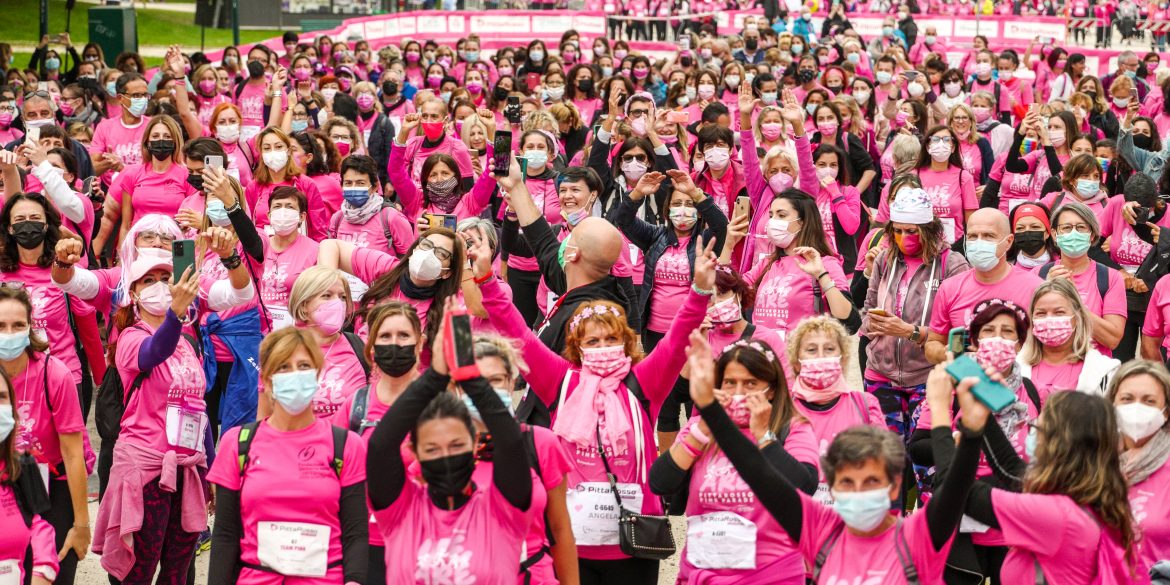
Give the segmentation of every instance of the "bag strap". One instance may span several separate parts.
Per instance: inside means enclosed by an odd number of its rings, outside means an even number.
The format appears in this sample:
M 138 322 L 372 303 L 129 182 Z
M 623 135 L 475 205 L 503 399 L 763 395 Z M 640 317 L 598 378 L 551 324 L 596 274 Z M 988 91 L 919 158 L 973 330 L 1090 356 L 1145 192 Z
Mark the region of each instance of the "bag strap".
M 367 379 L 369 378 L 371 372 L 370 367 L 364 355 L 364 343 L 359 336 L 354 333 L 346 331 L 343 334 L 349 343 L 360 363 Z
M 387 252 L 395 256 L 393 246 L 393 238 L 386 215 L 386 208 L 392 207 L 391 202 L 385 201 L 382 207 L 378 212 L 378 216 L 380 220 L 383 231 L 384 237 L 387 243 Z
M 1109 275 L 1108 268 L 1100 263 L 1094 262 L 1096 269 L 1096 283 L 1099 294 L 1103 302 L 1104 302 L 1109 285 Z
M 366 385 L 355 392 L 348 419 L 348 430 L 361 434 L 368 408 L 370 386 Z
M 756 327 L 754 323 L 748 322 L 745 328 L 740 337 L 740 340 L 747 340 L 751 339 L 754 334 Z
M 1041 266 L 1037 274 L 1041 279 L 1046 279 L 1051 269 L 1054 265 L 1054 262 L 1049 262 Z
M 839 540 L 844 529 L 844 522 L 836 526 L 831 532 L 827 540 L 822 545 L 818 551 L 814 561 L 812 582 L 816 584 L 819 580 L 819 576 L 827 559 Z
M 1038 412 L 1042 411 L 1041 400 L 1037 389 L 1032 381 L 1027 377 L 1022 377 L 1021 380 L 1029 399 L 1033 404 Z
M 817 279 L 813 278 L 813 284 L 812 288 L 814 308 L 814 315 L 819 315 L 823 313 L 823 299 L 822 297 L 823 293 Z
M 609 465 L 602 442 L 600 432 L 600 424 L 595 430 L 599 454 L 601 459 L 616 502 L 619 508 L 622 508 L 622 500 L 617 488 L 616 477 L 613 473 Z
M 337 238 L 337 231 L 338 231 L 342 216 L 342 214 L 338 213 L 333 216 L 330 221 L 330 236 L 333 238 Z
M 243 477 L 249 461 L 249 454 L 251 445 L 260 425 L 260 421 L 253 421 L 242 426 L 238 436 L 238 463 L 239 475 Z
M 339 480 L 342 474 L 344 463 L 344 454 L 346 443 L 348 436 L 348 429 L 332 425 L 331 428 L 332 432 L 333 454 L 332 453 L 331 467 Z

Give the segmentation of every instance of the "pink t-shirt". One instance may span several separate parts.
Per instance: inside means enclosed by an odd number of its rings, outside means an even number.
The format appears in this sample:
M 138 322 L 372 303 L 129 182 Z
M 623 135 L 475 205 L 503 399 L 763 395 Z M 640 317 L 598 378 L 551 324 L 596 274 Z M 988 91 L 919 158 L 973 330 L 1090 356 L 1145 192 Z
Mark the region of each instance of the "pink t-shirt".
M 194 190 L 186 181 L 188 173 L 186 167 L 181 164 L 173 164 L 165 171 L 161 173 L 155 172 L 149 162 L 128 166 L 120 173 L 110 189 L 110 196 L 120 203 L 124 192 L 130 194 L 133 211 L 132 223 L 137 221 L 146 214 L 155 213 L 170 217 L 174 217 L 182 202 L 191 195 L 195 194 Z
M 338 211 L 333 215 L 330 225 L 336 228 L 331 237 L 347 242 L 358 248 L 370 248 L 382 251 L 390 251 L 397 257 L 405 254 L 415 239 L 414 227 L 402 212 L 392 207 L 386 207 L 363 224 L 356 224 L 346 221 L 342 211 Z M 388 230 L 390 237 L 388 241 L 386 236 Z
M 1146 242 L 1138 237 L 1132 226 L 1123 219 L 1121 211 L 1125 203 L 1124 197 L 1111 197 L 1104 211 L 1100 217 L 1101 223 L 1101 238 L 1110 238 L 1109 253 L 1111 258 L 1132 274 L 1141 264 L 1153 249 L 1153 245 Z M 1170 227 L 1170 213 L 1166 213 L 1157 224 L 1162 227 Z
M 1125 319 L 1128 313 L 1128 307 L 1123 277 L 1116 269 L 1108 269 L 1108 286 L 1104 297 L 1101 296 L 1097 281 L 1097 265 L 1096 261 L 1090 261 L 1090 267 L 1078 275 L 1073 275 L 1073 282 L 1082 299 L 1088 312 L 1097 316 L 1118 315 Z M 1094 341 L 1094 347 L 1107 357 L 1112 357 L 1112 351 Z
M 194 100 L 197 105 L 197 117 L 201 125 L 206 128 L 209 127 L 212 113 L 216 106 L 221 103 L 231 103 L 231 98 L 226 95 L 218 94 L 210 98 L 206 98 L 198 95 L 196 95 Z
M 995 284 L 984 284 L 977 280 L 975 270 L 970 270 L 953 276 L 944 280 L 938 290 L 931 313 L 930 328 L 932 332 L 945 337 L 953 327 L 967 327 L 971 319 L 974 307 L 984 300 L 993 299 L 1009 300 L 1021 307 L 1030 307 L 1032 294 L 1042 281 L 1038 276 L 1013 266 L 1007 276 Z
M 261 240 L 265 243 L 263 271 L 259 285 L 259 293 L 264 305 L 272 317 L 274 324 L 280 322 L 291 325 L 291 318 L 286 319 L 288 311 L 288 297 L 295 280 L 305 269 L 316 265 L 318 253 L 319 244 L 306 236 L 298 234 L 292 244 L 283 251 L 276 251 L 268 237 Z
M 39 463 L 46 463 L 53 469 L 63 462 L 59 435 L 86 431 L 85 423 L 82 417 L 76 384 L 70 371 L 60 360 L 35 351 L 25 370 L 12 378 L 13 396 L 12 401 L 19 423 L 14 435 L 18 449 L 33 454 Z
M 1161 345 L 1170 349 L 1170 278 L 1162 277 L 1151 292 L 1150 300 L 1142 328 L 1142 334 L 1148 336 L 1161 339 Z
M 202 365 L 194 349 L 186 339 L 180 338 L 174 353 L 163 362 L 152 369 L 139 389 L 129 397 L 122 420 L 119 441 L 128 440 L 146 448 L 161 452 L 172 450 L 166 431 L 168 412 L 186 411 L 206 418 L 204 398 L 206 379 Z M 141 345 L 156 331 L 146 322 L 140 322 L 120 333 L 114 362 L 123 381 L 132 381 L 140 374 L 139 357 Z M 201 433 L 197 444 L 202 448 L 203 442 Z
M 32 319 L 30 335 L 35 335 L 50 344 L 49 353 L 62 361 L 71 373 L 75 384 L 79 384 L 82 378 L 81 365 L 76 350 L 74 335 L 69 325 L 69 312 L 64 294 L 52 281 L 50 268 L 19 264 L 17 271 L 0 273 L 0 280 L 22 282 L 29 296 L 32 306 Z M 75 298 L 68 302 L 83 304 L 85 302 Z
M 522 511 L 512 506 L 497 489 L 492 481 L 477 485 L 477 489 L 462 507 L 451 511 L 440 509 L 432 503 L 425 487 L 417 477 L 408 477 L 398 498 L 387 508 L 372 512 L 385 542 L 386 583 L 424 585 L 457 584 L 510 585 L 516 583 L 521 546 L 532 519 L 532 510 Z
M 992 493 L 992 504 L 1009 550 L 1000 574 L 1004 583 L 1036 583 L 1034 566 L 1037 560 L 1049 583 L 1096 583 L 1098 572 L 1098 552 L 1101 536 L 1101 527 L 1090 515 L 1067 496 L 1051 494 L 1012 493 L 995 488 Z
M 346 399 L 368 383 L 365 372 L 357 355 L 345 335 L 339 335 L 332 343 L 322 344 L 320 348 L 325 358 L 324 365 L 318 375 L 318 388 L 313 400 L 313 410 L 318 418 L 327 419 L 342 406 Z
M 681 238 L 676 246 L 666 248 L 655 265 L 654 280 L 647 329 L 659 333 L 664 333 L 668 330 L 684 299 L 691 282 L 691 271 L 686 247 L 691 237 L 686 236 Z
M 775 262 L 760 262 L 744 276 L 748 284 L 756 286 L 756 298 L 753 316 L 753 321 L 776 331 L 784 341 L 787 333 L 802 319 L 815 314 L 815 302 L 813 296 L 814 277 L 801 270 L 794 257 L 785 255 Z M 822 257 L 825 270 L 839 290 L 848 290 L 848 283 L 843 274 L 841 260 L 832 256 Z M 822 298 L 820 302 L 823 312 L 829 312 L 828 302 Z
M 1048 396 L 1055 392 L 1069 390 L 1074 390 L 1078 388 L 1078 381 L 1083 368 L 1084 362 L 1053 364 L 1041 360 L 1037 365 L 1033 366 L 1030 378 L 1036 387 L 1042 403 L 1046 402 Z
M 55 542 L 55 531 L 49 523 L 38 515 L 34 515 L 31 528 L 26 526 L 11 485 L 5 483 L 0 485 L 0 559 L 15 560 L 17 565 L 9 568 L 15 573 L 10 575 L 0 575 L 14 583 L 22 583 L 24 576 L 23 562 L 26 553 L 31 545 L 34 567 L 51 567 L 55 572 L 59 567 Z M 6 462 L 0 460 L 0 474 L 7 475 Z
M 1147 574 L 1150 567 L 1162 559 L 1170 559 L 1170 498 L 1166 497 L 1170 490 L 1170 464 L 1165 464 L 1143 481 L 1129 488 L 1129 499 L 1133 515 L 1142 535 L 1139 547 L 1141 561 L 1138 570 L 1138 574 Z
M 735 469 L 722 450 L 709 446 L 691 468 L 686 514 L 688 518 L 688 538 L 680 559 L 679 577 L 681 582 L 730 584 L 745 580 L 781 585 L 803 585 L 805 574 L 798 550 L 788 535 L 758 500 L 755 494 Z M 717 537 L 711 533 L 725 527 L 739 527 L 740 522 L 755 530 L 753 568 L 740 568 L 736 563 L 742 560 L 714 549 Z M 819 461 L 814 434 L 809 424 L 799 421 L 792 423 L 783 447 L 796 460 L 816 467 Z M 680 431 L 675 443 L 685 440 L 693 423 L 700 418 L 696 416 Z
M 268 124 L 264 118 L 265 84 L 259 83 L 245 82 L 237 100 L 237 105 L 241 111 L 241 139 L 247 140 L 257 135 L 262 128 Z
M 842 394 L 833 406 L 826 410 L 820 411 L 812 409 L 802 400 L 794 400 L 797 411 L 808 420 L 816 439 L 818 457 L 825 455 L 832 441 L 840 432 L 857 425 L 871 425 L 885 429 L 885 420 L 878 401 L 875 396 L 866 392 L 852 391 Z M 825 478 L 822 471 L 818 487 L 818 495 L 828 496 L 828 487 L 825 483 Z
M 866 584 L 901 585 L 907 583 L 902 563 L 899 558 L 898 528 L 894 525 L 877 536 L 865 537 L 852 534 L 844 525 L 839 515 L 830 507 L 816 502 L 804 493 L 800 493 L 803 515 L 800 549 L 806 562 L 811 565 L 833 532 L 840 531 L 838 540 L 823 564 L 820 582 L 832 584 Z M 953 537 L 939 550 L 935 550 L 931 541 L 925 509 L 920 508 L 901 521 L 900 531 L 922 583 L 942 583 L 942 574 Z
M 366 444 L 352 432 L 346 439 L 340 479 L 332 466 L 333 450 L 332 425 L 320 418 L 304 429 L 286 432 L 275 429 L 265 420 L 260 423 L 252 440 L 245 474 L 241 477 L 239 466 L 239 427 L 229 430 L 220 441 L 220 452 L 207 476 L 209 482 L 239 493 L 240 515 L 243 531 L 240 543 L 240 560 L 247 564 L 260 565 L 258 551 L 263 528 L 276 529 L 267 523 L 301 523 L 327 528 L 329 541 L 326 564 L 338 563 L 321 578 L 300 577 L 284 578 L 278 574 L 242 567 L 237 583 L 251 585 L 293 583 L 305 585 L 339 583 L 343 580 L 340 505 L 342 489 L 366 480 Z
M 143 116 L 136 125 L 127 126 L 120 117 L 109 118 L 98 123 L 95 129 L 93 138 L 88 149 L 91 158 L 95 160 L 101 160 L 101 154 L 108 153 L 117 155 L 122 161 L 125 167 L 142 163 L 142 150 L 141 143 L 144 131 L 149 118 Z M 112 184 L 116 173 L 111 170 L 101 175 L 104 183 Z
M 1039 200 L 1050 209 L 1054 210 L 1058 207 L 1067 203 L 1076 202 L 1082 203 L 1092 211 L 1100 224 L 1106 223 L 1106 205 L 1107 199 L 1092 203 L 1083 202 L 1077 197 L 1067 192 L 1054 191 Z M 1060 198 L 1060 205 L 1057 205 L 1057 198 Z
M 924 189 L 931 200 L 934 213 L 942 223 L 949 242 L 953 242 L 963 236 L 965 220 L 964 212 L 979 209 L 979 201 L 975 194 L 975 186 L 972 172 L 951 166 L 944 171 L 938 172 L 928 168 L 920 169 L 918 173 Z M 887 198 L 880 201 L 888 207 L 889 203 Z
M 344 200 L 342 191 L 340 175 L 337 173 L 328 173 L 309 177 L 317 187 L 321 200 L 324 205 L 326 215 L 331 216 L 340 209 L 341 204 Z

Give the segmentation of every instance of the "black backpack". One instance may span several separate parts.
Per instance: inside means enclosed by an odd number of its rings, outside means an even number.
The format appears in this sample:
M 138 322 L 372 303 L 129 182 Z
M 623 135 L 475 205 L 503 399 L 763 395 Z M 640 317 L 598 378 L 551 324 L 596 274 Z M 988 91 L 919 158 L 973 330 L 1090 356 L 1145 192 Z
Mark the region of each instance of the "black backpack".
M 122 420 L 125 412 L 126 406 L 135 392 L 150 374 L 152 370 L 141 371 L 134 379 L 128 389 L 124 388 L 123 381 L 116 367 L 110 366 L 106 371 L 98 392 L 94 414 L 96 427 L 100 438 L 104 441 L 116 442 L 120 433 Z M 197 355 L 199 354 L 198 345 L 195 339 L 187 333 L 182 333 L 182 337 L 190 344 Z
M 240 476 L 242 479 L 249 463 L 250 448 L 258 431 L 261 421 L 255 421 L 241 426 L 238 438 L 238 467 Z M 335 426 L 331 426 L 333 448 L 330 466 L 336 476 L 340 479 L 344 463 L 344 454 L 348 433 L 347 429 Z

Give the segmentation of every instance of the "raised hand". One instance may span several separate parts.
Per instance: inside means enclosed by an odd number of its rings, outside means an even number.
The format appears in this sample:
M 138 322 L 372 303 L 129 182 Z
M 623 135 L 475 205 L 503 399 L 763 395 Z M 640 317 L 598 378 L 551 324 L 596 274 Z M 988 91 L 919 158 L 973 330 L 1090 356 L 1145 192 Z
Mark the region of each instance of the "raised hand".
M 705 335 L 696 330 L 691 333 L 689 338 L 690 344 L 686 349 L 690 378 L 690 394 L 696 406 L 703 408 L 715 401 L 714 390 L 715 373 L 714 360 L 711 349 Z
M 189 266 L 181 277 L 176 283 L 169 285 L 171 290 L 172 298 L 171 310 L 178 316 L 183 316 L 187 313 L 191 304 L 197 296 L 199 289 L 199 275 L 195 270 L 195 266 Z
M 715 284 L 717 259 L 713 251 L 716 243 L 716 238 L 712 237 L 706 242 L 701 241 L 702 236 L 698 234 L 696 242 L 696 251 L 693 274 L 694 286 L 701 290 L 715 290 Z
M 791 252 L 795 259 L 800 269 L 815 278 L 825 272 L 823 260 L 819 252 L 813 248 L 809 247 L 796 247 Z
M 644 174 L 638 181 L 634 188 L 630 191 L 630 198 L 635 201 L 639 201 L 646 197 L 654 194 L 662 183 L 666 176 L 657 171 Z

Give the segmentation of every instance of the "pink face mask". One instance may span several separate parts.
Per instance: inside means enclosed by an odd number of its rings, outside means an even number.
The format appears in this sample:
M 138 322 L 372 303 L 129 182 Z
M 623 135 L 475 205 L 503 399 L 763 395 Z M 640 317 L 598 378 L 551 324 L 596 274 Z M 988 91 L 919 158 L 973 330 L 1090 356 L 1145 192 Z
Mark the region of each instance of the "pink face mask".
M 841 359 L 837 357 L 804 359 L 799 360 L 801 368 L 799 379 L 802 384 L 814 390 L 823 390 L 834 385 L 841 379 L 842 373 Z
M 999 337 L 979 339 L 979 345 L 975 357 L 976 361 L 982 366 L 998 372 L 1004 371 L 1014 363 L 1017 354 L 1015 342 Z
M 822 136 L 831 136 L 835 135 L 839 126 L 837 122 L 833 121 L 829 122 L 818 122 L 817 127 Z
M 761 133 L 766 140 L 771 141 L 775 141 L 780 138 L 783 126 L 779 123 L 766 123 L 761 125 Z
M 325 302 L 320 305 L 314 310 L 312 318 L 314 324 L 324 335 L 333 335 L 339 333 L 344 322 L 346 315 L 346 307 L 344 302 L 340 299 L 335 298 Z
M 469 92 L 473 94 L 479 94 L 483 89 L 483 85 L 482 81 L 469 81 L 465 83 Z
M 339 141 L 334 144 L 342 158 L 346 156 L 350 153 L 351 147 L 350 143 Z
M 363 110 L 367 110 L 373 107 L 375 103 L 376 99 L 372 94 L 362 93 L 357 96 L 356 101 L 357 105 Z
M 740 428 L 750 428 L 751 412 L 747 402 L 747 395 L 730 395 L 728 402 L 724 406 L 730 419 Z
M 1066 342 L 1072 337 L 1073 333 L 1072 316 L 1057 316 L 1048 318 L 1036 319 L 1033 323 L 1033 333 L 1038 341 L 1044 345 L 1050 347 L 1054 347 L 1059 346 Z
M 638 136 L 645 136 L 647 133 L 647 122 L 645 116 L 633 119 L 630 123 L 632 132 Z
M 312 74 L 312 70 L 308 68 L 298 68 L 293 70 L 293 75 L 294 79 L 298 81 L 307 81 L 311 78 Z
M 972 110 L 974 114 L 977 123 L 982 123 L 986 121 L 991 118 L 991 113 L 990 108 L 984 107 L 973 107 Z
M 895 117 L 894 121 L 896 126 L 899 127 L 906 125 L 909 117 L 909 114 L 903 111 L 898 111 Z
M 794 240 L 796 233 L 789 231 L 790 222 L 782 219 L 772 218 L 768 220 L 766 227 L 766 232 L 769 239 L 774 245 L 780 248 L 787 248 Z
M 834 167 L 816 167 L 816 173 L 819 179 L 823 179 L 827 178 L 832 179 L 836 179 L 838 172 L 838 168 Z
M 203 80 L 199 82 L 199 87 L 201 92 L 206 95 L 213 94 L 216 89 L 216 80 Z
M 792 187 L 795 179 L 786 173 L 778 172 L 769 178 L 769 185 L 775 194 L 778 194 Z
M 713 324 L 718 327 L 728 327 L 742 319 L 742 311 L 737 298 L 734 297 L 718 302 L 708 308 L 707 314 Z
M 582 356 L 582 367 L 597 376 L 606 377 L 623 369 L 630 364 L 630 357 L 626 355 L 624 345 L 596 348 L 585 348 L 581 350 Z
M 14 118 L 13 114 L 9 112 L 0 113 L 0 128 L 8 128 L 11 124 Z

